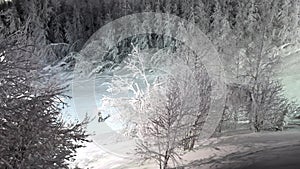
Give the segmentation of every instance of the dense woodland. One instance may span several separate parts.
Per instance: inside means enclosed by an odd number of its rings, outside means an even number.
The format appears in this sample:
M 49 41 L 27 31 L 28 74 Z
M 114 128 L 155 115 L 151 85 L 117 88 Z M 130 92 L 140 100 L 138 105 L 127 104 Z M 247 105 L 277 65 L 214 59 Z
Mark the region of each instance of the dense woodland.
M 69 67 L 63 71 L 69 71 L 73 69 L 75 60 L 72 56 L 83 48 L 89 37 L 105 24 L 126 15 L 142 12 L 156 12 L 173 14 L 194 23 L 203 31 L 216 47 L 231 79 L 227 84 L 227 94 L 223 112 L 223 117 L 216 132 L 221 134 L 223 130 L 243 128 L 258 132 L 262 130 L 279 130 L 283 128 L 285 116 L 293 114 L 299 110 L 296 104 L 284 97 L 281 82 L 276 79 L 276 67 L 281 63 L 284 56 L 280 55 L 280 51 L 291 45 L 299 43 L 299 23 L 300 1 L 296 0 L 108 0 L 13 0 L 9 2 L 3 2 L 0 6 L 0 112 L 0 168 L 68 168 L 64 162 L 78 146 L 69 140 L 85 140 L 86 135 L 82 127 L 83 123 L 79 123 L 64 129 L 65 123 L 58 117 L 61 111 L 59 99 L 63 92 L 64 86 L 56 79 L 46 76 L 43 68 L 49 65 L 55 65 L 63 59 Z M 149 96 L 144 101 L 149 102 L 150 108 L 135 111 L 160 112 L 157 116 L 151 117 L 137 126 L 144 131 L 142 140 L 137 149 L 144 159 L 153 159 L 157 160 L 161 168 L 166 168 L 170 159 L 174 161 L 178 159 L 177 149 L 192 150 L 197 139 L 208 110 L 210 84 L 205 71 L 200 68 L 193 68 L 191 72 L 194 78 L 190 79 L 190 85 L 198 95 L 196 96 L 182 88 L 183 84 L 172 78 L 168 79 L 169 87 L 164 97 L 166 101 L 160 103 L 156 100 L 157 96 Z M 186 45 L 164 35 L 146 34 L 124 39 L 115 46 L 111 46 L 111 51 L 100 59 L 99 64 L 108 63 L 103 69 L 112 67 L 131 57 L 138 56 L 138 51 L 153 48 L 175 48 L 180 50 L 180 46 Z M 191 125 L 180 128 L 178 119 L 184 119 L 182 111 L 189 112 L 194 118 L 186 117 Z M 187 105 L 182 101 L 188 98 L 195 98 L 192 105 Z M 197 105 L 197 109 L 187 109 L 186 107 Z M 150 92 L 155 93 L 156 89 L 149 87 Z M 174 125 L 167 120 L 175 118 Z M 162 139 L 159 144 L 155 142 L 156 138 Z M 153 132 L 160 128 L 166 129 L 159 132 Z M 133 136 L 140 132 L 134 129 Z M 153 144 L 144 141 L 153 139 Z M 127 69 L 132 69 L 132 65 L 128 65 Z M 240 121 L 248 121 L 242 125 Z M 169 57 L 165 54 L 159 57 Z M 142 126 L 151 126 L 146 129 Z M 145 25 L 133 25 L 139 27 Z M 138 45 L 139 49 L 133 47 Z

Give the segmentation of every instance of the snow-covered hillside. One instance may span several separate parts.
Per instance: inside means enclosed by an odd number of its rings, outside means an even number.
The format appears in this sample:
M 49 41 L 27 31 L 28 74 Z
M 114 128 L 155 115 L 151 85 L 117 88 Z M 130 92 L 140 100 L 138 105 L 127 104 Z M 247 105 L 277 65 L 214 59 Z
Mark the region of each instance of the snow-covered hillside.
M 96 135 L 92 138 L 96 139 L 94 143 L 89 143 L 86 148 L 83 148 L 78 151 L 78 156 L 76 160 L 72 165 L 77 165 L 86 168 L 104 169 L 105 168 L 114 169 L 126 168 L 130 169 L 135 168 L 156 168 L 153 163 L 146 164 L 145 166 L 139 166 L 137 161 L 127 158 L 122 157 L 112 152 L 112 147 L 114 147 L 120 151 L 126 152 L 127 144 L 128 142 L 122 140 L 112 133 L 100 134 L 98 130 L 102 130 L 100 124 L 96 122 L 93 122 L 90 128 Z M 209 160 L 220 158 L 225 156 L 231 153 L 243 151 L 249 151 L 250 149 L 257 148 L 270 143 L 274 146 L 278 144 L 288 144 L 293 141 L 297 141 L 298 132 L 277 132 L 279 133 L 259 134 L 255 134 L 235 136 L 228 138 L 223 138 L 219 140 L 215 138 L 210 140 L 204 144 L 214 144 L 200 149 L 195 152 L 188 153 L 182 157 L 184 157 L 183 163 L 186 164 L 193 163 L 193 161 L 209 162 Z M 286 58 L 280 71 L 279 76 L 282 80 L 286 92 L 286 96 L 293 99 L 300 99 L 300 92 L 296 89 L 300 89 L 300 66 L 299 57 L 300 53 L 296 52 L 285 57 Z M 95 86 L 99 94 L 107 91 L 100 91 L 104 84 L 109 83 L 109 81 L 104 82 L 99 79 L 95 81 L 101 86 Z M 91 103 L 87 101 L 81 109 L 82 110 L 75 110 L 80 114 L 87 112 L 89 107 Z M 291 137 L 290 142 L 285 141 L 286 137 Z M 81 100 L 87 100 L 84 94 L 83 94 Z M 96 96 L 97 100 L 100 100 L 101 96 Z M 107 144 L 107 148 L 102 146 Z M 96 109 L 93 114 L 96 115 Z M 252 139 L 247 140 L 250 136 Z M 110 125 L 114 125 L 114 123 L 110 123 Z M 82 93 L 85 93 L 84 89 Z

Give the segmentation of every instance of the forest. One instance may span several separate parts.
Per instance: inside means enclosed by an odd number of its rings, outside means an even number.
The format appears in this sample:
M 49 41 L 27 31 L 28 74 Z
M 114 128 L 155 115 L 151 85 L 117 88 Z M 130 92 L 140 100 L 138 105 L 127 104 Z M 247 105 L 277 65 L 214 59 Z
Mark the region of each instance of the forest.
M 201 136 L 214 103 L 222 105 L 219 110 L 220 118 L 211 136 L 217 138 L 229 132 L 239 131 L 260 132 L 275 132 L 285 130 L 292 119 L 300 119 L 300 108 L 296 100 L 288 97 L 284 94 L 284 86 L 278 75 L 279 68 L 285 59 L 287 50 L 299 44 L 300 36 L 300 1 L 296 0 L 0 0 L 0 168 L 10 169 L 21 168 L 70 168 L 69 164 L 76 158 L 76 150 L 93 141 L 92 134 L 86 127 L 95 119 L 88 112 L 85 118 L 70 122 L 62 117 L 63 111 L 67 106 L 66 100 L 72 100 L 72 96 L 65 94 L 73 80 L 73 74 L 85 77 L 95 77 L 112 73 L 108 89 L 109 95 L 102 94 L 104 109 L 115 108 L 118 112 L 122 125 L 121 133 L 128 138 L 136 139 L 135 153 L 142 161 L 155 160 L 158 168 L 163 169 L 179 166 L 182 153 L 194 151 L 201 141 Z M 205 57 L 219 57 L 224 75 L 224 90 L 215 95 L 225 94 L 223 102 L 213 102 L 214 89 L 216 85 L 201 56 L 192 49 L 203 50 Z M 140 13 L 154 13 L 163 14 L 158 16 L 174 16 L 185 22 L 181 25 L 172 17 L 162 21 L 157 17 L 143 18 L 135 24 L 128 20 L 126 24 L 132 32 L 139 29 L 148 32 L 162 30 L 163 34 L 150 33 L 138 34 L 128 37 L 123 34 L 117 36 L 118 26 L 110 23 L 123 17 L 133 16 Z M 198 40 L 204 46 L 199 46 L 177 39 L 182 32 L 193 33 L 199 29 L 201 33 L 190 37 L 206 37 Z M 104 48 L 89 45 L 99 41 L 103 43 Z M 110 26 L 107 33 L 101 31 L 105 25 Z M 95 35 L 105 34 L 104 40 Z M 183 39 L 189 37 L 183 33 Z M 204 53 L 212 51 L 211 55 Z

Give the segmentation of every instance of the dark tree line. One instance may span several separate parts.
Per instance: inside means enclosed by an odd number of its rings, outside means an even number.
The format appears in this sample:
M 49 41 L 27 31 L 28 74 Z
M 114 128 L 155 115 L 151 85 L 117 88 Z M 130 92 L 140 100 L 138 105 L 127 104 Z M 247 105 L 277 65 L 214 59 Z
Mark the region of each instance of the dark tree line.
M 31 0 L 27 1 L 17 0 L 13 0 L 10 4 L 2 5 L 4 9 L 9 9 L 6 15 L 1 17 L 2 22 L 5 26 L 7 32 L 16 31 L 21 25 L 26 25 L 27 33 L 31 40 L 41 45 L 48 45 L 52 43 L 67 44 L 70 51 L 79 51 L 90 36 L 103 25 L 113 20 L 129 14 L 147 11 L 171 13 L 196 23 L 201 29 L 201 30 L 209 35 L 212 41 L 219 43 L 223 40 L 230 41 L 235 36 L 241 39 L 237 43 L 251 36 L 251 30 L 246 25 L 259 22 L 254 20 L 259 16 L 261 9 L 255 7 L 268 2 L 250 1 L 224 0 L 215 0 L 211 1 L 197 0 L 188 1 L 182 0 L 177 0 L 173 1 L 167 0 L 112 0 L 108 1 L 100 0 L 88 0 L 84 1 L 74 0 L 67 0 L 63 1 L 57 0 L 47 0 L 39 1 Z M 286 25 L 295 27 L 296 23 L 295 13 L 297 9 L 296 1 L 289 0 L 287 1 L 274 1 L 270 4 L 277 7 L 273 12 L 280 14 L 277 19 L 275 26 Z M 48 56 L 49 61 L 58 58 L 51 58 Z M 60 53 L 57 57 L 63 57 Z M 219 44 L 221 51 L 222 44 Z M 225 37 L 230 35 L 232 38 Z

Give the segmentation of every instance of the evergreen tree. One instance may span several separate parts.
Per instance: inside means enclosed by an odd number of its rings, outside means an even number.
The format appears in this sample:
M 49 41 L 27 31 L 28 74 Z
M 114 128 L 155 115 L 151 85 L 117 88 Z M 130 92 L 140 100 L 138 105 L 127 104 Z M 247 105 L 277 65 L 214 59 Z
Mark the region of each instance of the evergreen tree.
M 27 169 L 36 168 L 68 168 L 68 162 L 74 157 L 77 148 L 82 147 L 82 143 L 87 141 L 87 135 L 84 128 L 86 121 L 79 123 L 66 123 L 61 117 L 61 110 L 64 103 L 62 103 L 64 88 L 55 81 L 48 79 L 41 74 L 42 70 L 39 62 L 35 60 L 31 51 L 33 44 L 29 44 L 33 41 L 27 41 L 26 27 L 20 27 L 16 32 L 9 34 L 5 34 L 6 37 L 0 39 L 0 168 L 8 169 L 21 168 Z

